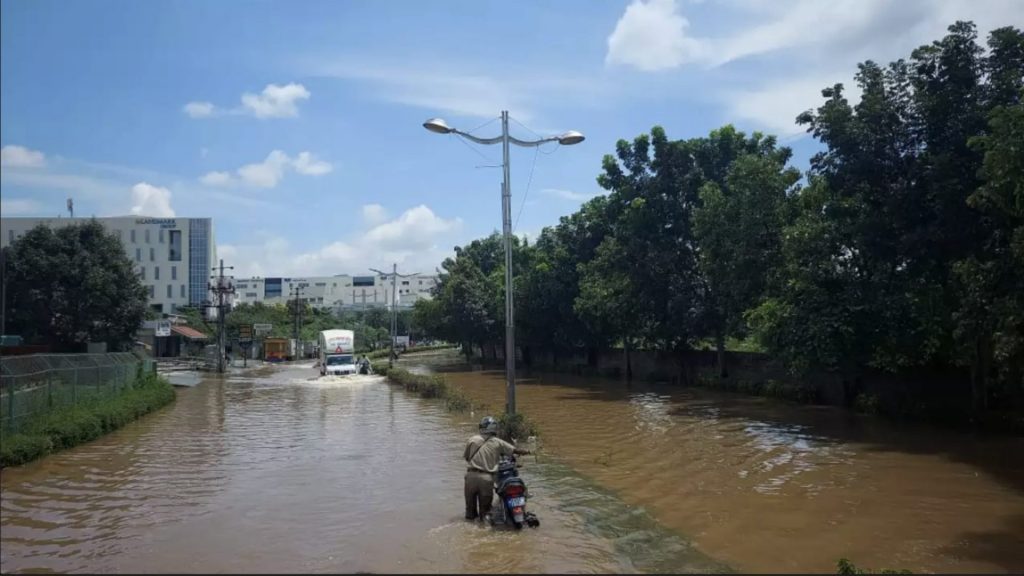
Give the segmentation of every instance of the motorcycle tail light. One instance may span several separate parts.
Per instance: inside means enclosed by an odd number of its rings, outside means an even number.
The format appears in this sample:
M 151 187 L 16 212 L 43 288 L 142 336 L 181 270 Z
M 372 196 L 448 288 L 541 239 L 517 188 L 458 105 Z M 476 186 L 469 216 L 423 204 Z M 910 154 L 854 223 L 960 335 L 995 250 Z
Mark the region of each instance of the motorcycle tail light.
M 522 485 L 511 485 L 506 488 L 505 492 L 506 496 L 511 497 L 517 497 L 522 495 L 524 491 Z

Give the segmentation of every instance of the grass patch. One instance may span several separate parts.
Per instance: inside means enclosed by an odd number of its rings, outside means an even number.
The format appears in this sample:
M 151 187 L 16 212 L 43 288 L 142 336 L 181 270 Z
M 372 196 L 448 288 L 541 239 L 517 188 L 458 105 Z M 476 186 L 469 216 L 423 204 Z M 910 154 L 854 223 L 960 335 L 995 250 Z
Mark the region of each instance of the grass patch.
M 464 412 L 475 409 L 482 412 L 488 409 L 485 404 L 474 404 L 470 398 L 459 389 L 450 385 L 442 375 L 429 375 L 415 374 L 403 368 L 393 367 L 389 368 L 386 362 L 379 362 L 372 365 L 374 373 L 385 376 L 391 383 L 402 386 L 406 391 L 418 394 L 422 398 L 440 399 L 449 411 Z M 531 436 L 539 436 L 539 431 L 536 425 L 521 413 L 513 415 L 504 414 L 499 417 L 499 436 L 508 441 L 512 439 L 525 439 Z
M 74 406 L 60 408 L 39 416 L 24 426 L 22 430 L 16 433 L 3 432 L 0 436 L 0 468 L 24 464 L 48 454 L 91 441 L 171 402 L 176 398 L 172 385 L 164 379 L 152 374 L 141 375 L 139 384 L 115 396 L 91 399 Z

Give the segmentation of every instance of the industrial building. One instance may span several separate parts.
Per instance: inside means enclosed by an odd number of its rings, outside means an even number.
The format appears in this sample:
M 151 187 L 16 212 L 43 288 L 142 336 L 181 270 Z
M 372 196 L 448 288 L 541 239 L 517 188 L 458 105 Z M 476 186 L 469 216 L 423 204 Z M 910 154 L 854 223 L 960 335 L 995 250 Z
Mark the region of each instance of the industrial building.
M 182 306 L 196 306 L 209 299 L 208 284 L 217 258 L 212 219 L 208 218 L 156 218 L 137 216 L 94 218 L 105 228 L 119 238 L 128 257 L 134 262 L 143 284 L 147 287 L 150 305 L 156 312 L 173 313 Z M 42 224 L 53 228 L 86 222 L 91 218 L 14 218 L 0 218 L 0 246 L 6 247 L 35 226 Z

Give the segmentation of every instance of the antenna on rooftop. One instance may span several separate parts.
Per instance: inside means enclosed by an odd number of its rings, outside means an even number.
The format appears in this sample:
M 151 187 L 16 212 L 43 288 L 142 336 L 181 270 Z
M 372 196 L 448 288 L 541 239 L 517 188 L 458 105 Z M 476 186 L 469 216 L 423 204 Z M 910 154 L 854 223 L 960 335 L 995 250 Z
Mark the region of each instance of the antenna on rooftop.
M 69 217 L 72 218 L 74 217 L 73 208 L 73 199 L 68 197 L 67 202 L 67 209 L 69 213 Z

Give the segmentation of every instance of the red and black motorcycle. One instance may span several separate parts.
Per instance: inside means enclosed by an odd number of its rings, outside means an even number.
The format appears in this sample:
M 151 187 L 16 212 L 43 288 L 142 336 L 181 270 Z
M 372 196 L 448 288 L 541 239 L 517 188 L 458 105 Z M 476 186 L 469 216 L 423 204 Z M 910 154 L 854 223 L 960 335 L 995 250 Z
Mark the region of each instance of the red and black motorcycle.
M 520 477 L 517 470 L 515 455 L 510 458 L 503 458 L 498 467 L 495 490 L 501 503 L 501 518 L 491 518 L 495 524 L 503 524 L 513 526 L 517 531 L 525 525 L 536 529 L 540 524 L 539 519 L 532 513 L 526 511 L 526 502 L 529 496 L 526 485 Z

